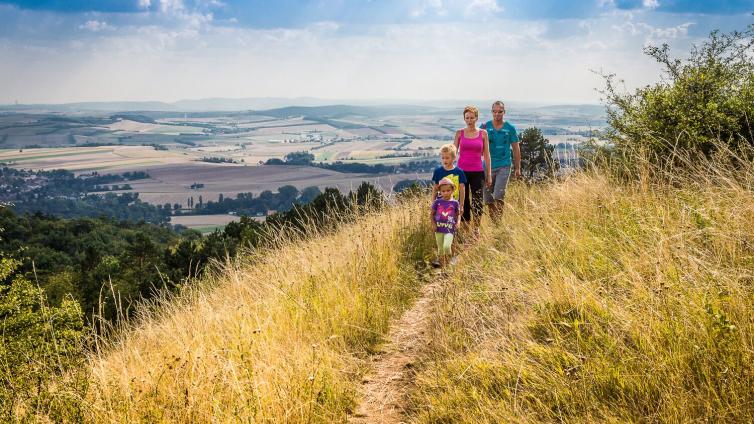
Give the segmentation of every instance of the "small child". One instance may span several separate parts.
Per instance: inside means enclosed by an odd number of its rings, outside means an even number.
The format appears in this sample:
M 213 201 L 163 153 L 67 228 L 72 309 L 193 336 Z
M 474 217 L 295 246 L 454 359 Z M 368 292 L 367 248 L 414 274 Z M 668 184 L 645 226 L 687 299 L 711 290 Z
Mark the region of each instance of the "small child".
M 438 188 L 440 195 L 432 204 L 432 213 L 431 217 L 435 234 L 438 251 L 439 265 L 442 267 L 446 266 L 452 253 L 451 247 L 456 229 L 459 224 L 460 210 L 460 203 L 452 197 L 455 190 L 455 184 L 450 178 L 444 178 L 439 181 Z
M 430 200 L 434 201 L 438 196 L 439 182 L 444 178 L 448 178 L 453 182 L 455 186 L 453 194 L 453 198 L 459 202 L 461 210 L 459 214 L 463 213 L 463 207 L 465 196 L 465 187 L 467 183 L 466 177 L 463 171 L 453 164 L 456 158 L 456 148 L 452 143 L 441 146 L 440 153 L 442 165 L 436 168 L 433 173 L 432 180 L 434 183 Z

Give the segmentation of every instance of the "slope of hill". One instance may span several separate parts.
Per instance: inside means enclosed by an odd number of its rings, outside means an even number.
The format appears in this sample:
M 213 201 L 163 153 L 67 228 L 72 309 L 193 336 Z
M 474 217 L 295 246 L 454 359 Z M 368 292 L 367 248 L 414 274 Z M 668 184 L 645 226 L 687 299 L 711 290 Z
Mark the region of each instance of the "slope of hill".
M 514 191 L 502 227 L 488 227 L 483 241 L 464 253 L 444 295 L 437 300 L 424 362 L 412 394 L 412 419 L 420 423 L 545 422 L 752 422 L 754 418 L 754 341 L 754 163 L 742 165 L 698 164 L 685 176 L 671 175 L 671 183 L 620 184 L 603 175 L 577 175 L 563 183 Z
M 706 421 L 751 422 L 754 417 L 754 338 L 754 163 L 738 162 L 734 165 L 699 163 L 688 173 L 665 179 L 621 182 L 599 172 L 575 174 L 564 181 L 535 186 L 513 185 L 502 224 L 484 223 L 482 239 L 461 249 L 458 263 L 446 276 L 428 275 L 422 265 L 433 249 L 424 200 L 368 216 L 333 233 L 310 240 L 280 242 L 279 248 L 249 253 L 174 300 L 166 301 L 89 357 L 89 383 L 81 396 L 88 419 L 97 422 L 230 422 L 235 421 L 306 422 L 367 422 L 376 414 L 388 422 L 685 422 Z
M 373 350 L 391 320 L 411 302 L 420 284 L 415 267 L 423 262 L 432 240 L 416 207 L 395 208 L 314 240 L 284 243 L 274 253 L 252 252 L 208 281 L 211 287 L 196 288 L 181 298 L 156 308 L 154 313 L 117 339 L 101 355 L 91 357 L 91 383 L 86 401 L 94 422 L 228 422 L 245 420 L 279 422 L 341 422 L 357 403 L 356 382 L 363 373 L 364 359 Z

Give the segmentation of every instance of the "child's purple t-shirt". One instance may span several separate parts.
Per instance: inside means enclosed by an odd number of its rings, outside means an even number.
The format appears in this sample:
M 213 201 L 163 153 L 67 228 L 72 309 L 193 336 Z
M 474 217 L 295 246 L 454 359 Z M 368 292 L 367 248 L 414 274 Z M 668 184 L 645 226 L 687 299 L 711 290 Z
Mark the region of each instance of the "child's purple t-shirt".
M 459 209 L 459 202 L 454 199 L 446 200 L 439 198 L 434 201 L 432 208 L 434 212 L 434 219 L 437 226 L 436 232 L 451 234 L 455 233 Z

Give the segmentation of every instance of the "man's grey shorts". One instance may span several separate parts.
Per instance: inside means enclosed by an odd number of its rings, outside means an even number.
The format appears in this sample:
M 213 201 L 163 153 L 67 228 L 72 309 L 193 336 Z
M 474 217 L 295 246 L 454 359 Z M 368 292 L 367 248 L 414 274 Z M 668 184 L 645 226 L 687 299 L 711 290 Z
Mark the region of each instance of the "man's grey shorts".
M 493 185 L 491 189 L 485 186 L 484 189 L 484 200 L 486 204 L 490 204 L 497 200 L 498 201 L 504 200 L 507 186 L 511 172 L 511 166 L 504 166 L 492 169 L 492 181 Z

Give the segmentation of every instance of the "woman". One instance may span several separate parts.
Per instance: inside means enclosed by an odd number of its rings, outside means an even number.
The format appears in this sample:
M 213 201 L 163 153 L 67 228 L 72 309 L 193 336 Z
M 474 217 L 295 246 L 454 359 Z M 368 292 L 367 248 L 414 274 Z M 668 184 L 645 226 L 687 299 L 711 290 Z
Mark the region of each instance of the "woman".
M 474 228 L 474 235 L 478 234 L 478 227 L 483 209 L 483 186 L 491 186 L 491 163 L 487 131 L 476 128 L 478 117 L 478 108 L 469 105 L 463 111 L 463 115 L 466 127 L 455 132 L 454 144 L 459 152 L 457 167 L 464 171 L 468 185 L 464 202 L 462 220 L 468 223 L 468 228 Z

